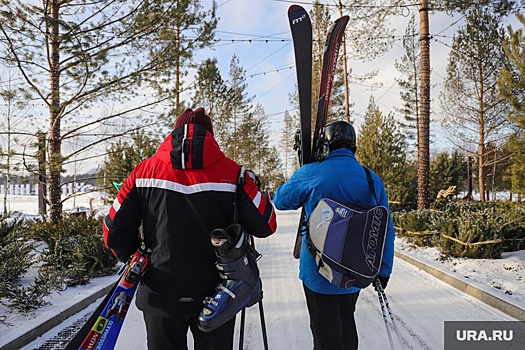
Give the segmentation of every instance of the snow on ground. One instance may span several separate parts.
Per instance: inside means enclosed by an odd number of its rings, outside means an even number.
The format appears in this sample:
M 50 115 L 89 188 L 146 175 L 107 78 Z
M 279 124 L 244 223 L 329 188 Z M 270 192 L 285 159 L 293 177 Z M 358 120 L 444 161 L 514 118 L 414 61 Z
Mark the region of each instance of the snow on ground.
M 510 252 L 504 252 L 500 259 L 481 259 L 451 258 L 441 261 L 439 251 L 436 247 L 420 248 L 416 248 L 412 245 L 408 243 L 402 238 L 396 238 L 396 249 L 404 254 L 423 262 L 426 264 L 448 272 L 455 277 L 488 291 L 502 299 L 512 302 L 525 310 L 525 250 Z
M 390 305 L 395 316 L 405 346 L 410 349 L 443 349 L 444 321 L 491 320 L 514 320 L 513 318 L 453 288 L 401 259 L 396 259 L 393 274 L 386 291 Z M 263 304 L 270 349 L 312 349 L 312 344 L 307 313 L 301 284 L 298 278 L 298 261 L 291 256 L 299 215 L 298 211 L 278 211 L 278 232 L 266 239 L 256 239 L 256 248 L 264 255 L 259 263 L 263 285 L 264 295 Z M 525 309 L 525 251 L 505 253 L 501 259 L 490 260 L 453 259 L 441 262 L 436 248 L 412 249 L 403 239 L 396 239 L 396 249 L 469 282 L 484 287 L 500 297 L 511 298 L 514 303 Z M 372 287 L 361 291 L 356 313 L 361 349 L 389 349 L 389 343 L 377 296 Z M 61 292 L 59 297 L 52 300 L 52 304 L 39 310 L 33 316 L 24 319 L 17 315 L 9 315 L 8 320 L 15 320 L 15 326 L 8 329 L 0 325 L 0 347 L 5 344 L 6 333 L 16 332 L 21 333 L 39 320 L 48 316 L 49 308 L 63 308 L 68 297 L 81 293 L 82 286 Z M 126 319 L 116 349 L 146 349 L 146 336 L 141 313 L 133 305 Z M 257 305 L 246 310 L 244 349 L 263 349 L 259 311 Z M 57 334 L 62 329 L 75 321 L 73 317 L 26 346 L 25 350 L 37 348 Z M 236 330 L 236 345 L 238 340 L 240 326 Z M 105 284 L 97 279 L 96 284 Z M 78 314 L 83 316 L 87 311 Z
M 83 211 L 90 212 L 90 210 L 97 214 L 104 215 L 108 212 L 109 206 L 104 203 L 104 199 L 106 198 L 106 194 L 99 192 L 88 192 L 70 198 L 63 202 L 63 211 L 68 212 Z M 28 217 L 34 217 L 38 216 L 38 205 L 37 196 L 21 195 L 9 195 L 7 208 L 9 212 L 14 213 L 16 217 L 22 215 Z M 2 203 L 2 213 L 3 211 L 3 201 Z M 2 196 L 2 202 L 3 200 L 3 194 Z

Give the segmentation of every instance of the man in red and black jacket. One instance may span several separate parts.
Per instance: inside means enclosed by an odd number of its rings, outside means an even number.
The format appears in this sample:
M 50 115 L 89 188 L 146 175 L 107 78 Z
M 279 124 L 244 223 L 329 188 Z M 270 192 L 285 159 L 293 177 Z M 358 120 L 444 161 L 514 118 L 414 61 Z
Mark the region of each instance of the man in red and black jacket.
M 235 318 L 212 332 L 206 333 L 197 328 L 197 319 L 205 298 L 213 293 L 220 279 L 215 266 L 216 257 L 210 241 L 210 233 L 217 228 L 224 228 L 233 223 L 234 211 L 233 201 L 240 169 L 239 165 L 224 155 L 213 136 L 212 122 L 201 107 L 193 111 L 189 108 L 177 117 L 174 129 L 161 145 L 155 155 L 137 165 L 121 188 L 103 224 L 105 243 L 121 261 L 126 261 L 138 248 L 140 243 L 139 228 L 142 224 L 144 244 L 152 249 L 150 266 L 137 292 L 136 306 L 143 312 L 146 325 L 149 349 L 174 349 L 185 348 L 188 326 L 193 333 L 195 349 L 232 349 Z M 239 221 L 245 230 L 256 237 L 267 237 L 276 231 L 276 219 L 273 206 L 262 196 L 253 180 L 246 174 L 245 184 L 238 203 Z

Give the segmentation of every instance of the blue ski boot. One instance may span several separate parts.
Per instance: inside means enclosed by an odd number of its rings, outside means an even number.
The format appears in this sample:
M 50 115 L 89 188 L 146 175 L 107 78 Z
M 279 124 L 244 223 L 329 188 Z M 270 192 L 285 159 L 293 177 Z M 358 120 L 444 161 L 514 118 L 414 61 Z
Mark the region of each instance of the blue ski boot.
M 262 300 L 262 286 L 256 261 L 260 255 L 248 242 L 248 235 L 244 232 L 239 224 L 234 224 L 225 229 L 216 229 L 211 234 L 211 242 L 215 250 L 217 258 L 216 266 L 219 271 L 220 277 L 224 279 L 217 287 L 214 296 L 204 299 L 204 306 L 199 315 L 199 329 L 205 332 L 211 332 L 234 317 L 243 308 L 251 306 Z

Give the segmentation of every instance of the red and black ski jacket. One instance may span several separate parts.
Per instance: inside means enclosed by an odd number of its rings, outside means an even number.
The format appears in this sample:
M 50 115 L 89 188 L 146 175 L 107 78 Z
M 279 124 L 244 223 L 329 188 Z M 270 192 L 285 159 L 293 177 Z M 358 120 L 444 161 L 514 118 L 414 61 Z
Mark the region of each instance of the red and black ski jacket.
M 142 223 L 143 237 L 146 246 L 152 249 L 151 264 L 137 292 L 137 305 L 139 309 L 163 317 L 182 315 L 194 316 L 201 310 L 203 298 L 212 295 L 216 286 L 220 281 L 215 265 L 216 258 L 210 242 L 210 233 L 217 228 L 224 228 L 233 223 L 234 211 L 233 203 L 240 169 L 239 165 L 224 155 L 212 135 L 198 124 L 188 124 L 175 129 L 164 141 L 154 156 L 138 164 L 123 184 L 103 224 L 105 243 L 120 260 L 125 260 L 137 250 L 140 241 L 139 228 Z M 245 173 L 245 183 L 238 203 L 239 221 L 245 230 L 256 237 L 266 237 L 276 231 L 276 219 L 273 207 L 261 194 L 252 179 Z

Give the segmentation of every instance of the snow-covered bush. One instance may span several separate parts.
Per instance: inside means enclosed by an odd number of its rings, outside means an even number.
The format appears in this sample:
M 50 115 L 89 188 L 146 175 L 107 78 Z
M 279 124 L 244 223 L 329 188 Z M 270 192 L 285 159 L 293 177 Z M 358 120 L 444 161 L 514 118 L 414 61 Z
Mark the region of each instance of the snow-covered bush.
M 84 215 L 67 214 L 59 224 L 54 224 L 44 221 L 35 221 L 30 228 L 32 239 L 44 242 L 48 246 L 42 251 L 41 258 L 43 264 L 41 268 L 50 276 L 54 276 L 59 280 L 54 282 L 63 283 L 66 287 L 87 284 L 91 278 L 98 277 L 114 273 L 117 262 L 109 250 L 104 247 L 103 238 L 101 230 L 101 218 Z
M 434 246 L 436 239 L 440 236 L 437 232 L 432 230 L 430 225 L 432 220 L 432 212 L 429 210 L 413 210 L 409 211 L 403 211 L 392 213 L 393 220 L 397 235 L 401 237 L 406 237 L 408 241 L 420 247 L 429 246 Z
M 115 272 L 117 260 L 113 256 L 109 250 L 104 247 L 101 229 L 101 218 L 86 215 L 66 214 L 61 223 L 55 225 L 39 219 L 33 220 L 12 219 L 0 217 L 0 302 L 10 308 L 26 314 L 45 304 L 48 296 L 54 291 L 69 287 L 88 283 L 92 278 L 111 274 Z M 0 317 L 1 324 L 4 318 Z
M 487 202 L 467 202 L 441 201 L 433 204 L 433 208 L 428 210 L 393 213 L 393 220 L 397 227 L 396 231 L 399 236 L 406 236 L 409 241 L 419 246 L 437 245 L 444 257 L 449 256 L 475 258 L 498 258 L 503 251 L 511 251 L 525 248 L 525 209 L 517 203 Z

